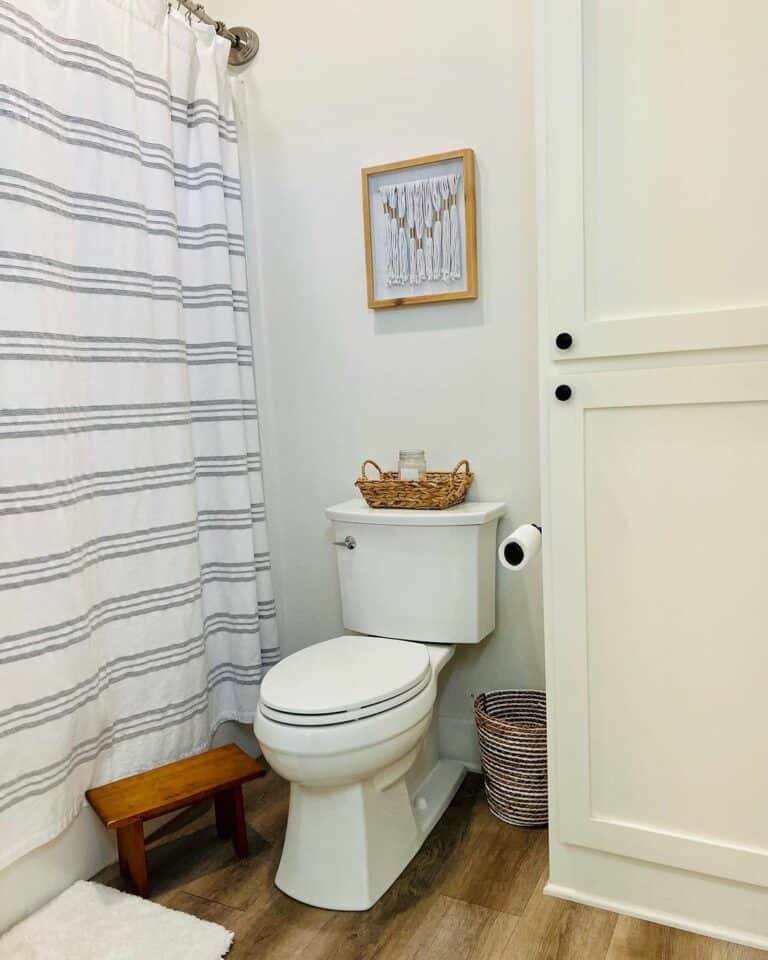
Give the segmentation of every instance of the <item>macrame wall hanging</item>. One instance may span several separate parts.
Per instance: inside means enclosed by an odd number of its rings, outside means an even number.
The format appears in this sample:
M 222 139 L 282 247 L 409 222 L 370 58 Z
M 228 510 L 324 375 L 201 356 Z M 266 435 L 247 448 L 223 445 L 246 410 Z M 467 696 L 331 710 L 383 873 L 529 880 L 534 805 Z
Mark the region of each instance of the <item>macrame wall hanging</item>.
M 363 169 L 364 212 L 366 235 L 366 257 L 369 306 L 376 308 L 459 299 L 471 299 L 477 297 L 477 272 L 474 191 L 474 155 L 470 149 Z
M 461 229 L 458 201 L 462 174 L 450 174 L 410 182 L 380 186 L 379 191 L 383 221 L 385 275 L 387 286 L 419 285 L 427 281 L 442 280 L 446 285 L 463 277 Z

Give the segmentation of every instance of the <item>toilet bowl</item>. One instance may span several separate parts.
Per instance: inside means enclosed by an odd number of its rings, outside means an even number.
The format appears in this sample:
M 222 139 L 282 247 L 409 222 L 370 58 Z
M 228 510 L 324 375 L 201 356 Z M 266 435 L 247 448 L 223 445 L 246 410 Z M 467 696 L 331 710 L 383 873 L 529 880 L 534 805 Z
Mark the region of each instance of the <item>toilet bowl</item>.
M 435 716 L 439 674 L 453 656 L 456 643 L 477 643 L 493 629 L 495 532 L 504 504 L 465 504 L 447 512 L 371 510 L 358 500 L 327 510 L 335 525 L 335 545 L 343 547 L 339 562 L 345 628 L 359 632 L 332 638 L 296 652 L 270 669 L 263 681 L 254 727 L 265 758 L 278 775 L 290 782 L 289 814 L 283 850 L 275 884 L 288 895 L 307 904 L 337 910 L 367 910 L 399 876 L 448 805 L 466 773 L 463 764 L 439 753 Z
M 406 866 L 444 810 L 464 777 L 464 766 L 452 760 L 436 760 L 434 710 L 439 672 L 454 654 L 453 646 L 423 645 L 385 638 L 342 636 L 316 645 L 279 663 L 266 677 L 255 729 L 265 757 L 276 773 L 291 783 L 288 828 L 275 884 L 290 896 L 316 906 L 342 910 L 365 910 L 375 903 Z M 328 713 L 292 713 L 297 698 L 279 696 L 288 692 L 295 671 L 312 677 L 320 690 L 328 676 L 344 674 L 351 690 L 360 690 L 347 655 L 355 650 L 364 652 L 358 666 L 365 669 L 368 704 L 344 703 L 348 696 L 325 697 Z M 376 666 L 391 666 L 399 648 L 412 668 L 427 667 L 410 687 L 393 695 L 393 670 L 382 675 Z M 406 683 L 414 678 L 404 671 L 399 678 Z

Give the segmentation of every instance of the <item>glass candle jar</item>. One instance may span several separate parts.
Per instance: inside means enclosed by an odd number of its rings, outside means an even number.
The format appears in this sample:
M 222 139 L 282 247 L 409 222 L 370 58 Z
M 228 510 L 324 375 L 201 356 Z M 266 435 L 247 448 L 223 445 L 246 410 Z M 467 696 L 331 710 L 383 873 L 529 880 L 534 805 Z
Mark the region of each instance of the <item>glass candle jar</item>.
M 399 454 L 399 475 L 401 480 L 409 480 L 416 481 L 424 479 L 426 472 L 426 463 L 424 450 L 401 450 Z

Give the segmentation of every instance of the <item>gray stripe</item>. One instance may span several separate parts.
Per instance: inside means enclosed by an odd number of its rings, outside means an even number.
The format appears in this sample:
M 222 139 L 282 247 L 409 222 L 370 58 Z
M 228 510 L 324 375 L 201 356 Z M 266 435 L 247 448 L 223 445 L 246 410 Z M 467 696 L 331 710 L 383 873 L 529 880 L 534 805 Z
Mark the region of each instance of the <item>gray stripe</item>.
M 150 424 L 155 423 L 159 426 L 165 425 L 167 418 L 175 418 L 185 414 L 195 423 L 202 416 L 224 416 L 228 417 L 232 415 L 248 417 L 251 412 L 256 413 L 252 408 L 223 404 L 219 407 L 199 411 L 182 408 L 167 410 L 152 408 L 132 412 L 116 406 L 115 413 L 97 413 L 89 414 L 76 411 L 60 413 L 53 412 L 53 416 L 45 417 L 30 411 L 30 419 L 20 419 L 18 415 L 0 414 L 0 425 L 7 429 L 18 427 L 41 427 L 71 424 L 78 426 L 89 426 L 96 422 L 100 425 L 108 425 L 112 423 L 124 423 L 129 425 L 135 422 L 147 420 Z M 26 414 L 27 410 L 20 410 L 19 414 Z
M 199 518 L 217 518 L 229 516 L 235 518 L 245 516 L 247 517 L 251 515 L 253 507 L 263 507 L 263 504 L 254 504 L 251 508 L 245 509 L 240 509 L 202 510 L 198 511 Z
M 15 804 L 48 791 L 62 782 L 79 766 L 92 760 L 107 748 L 121 742 L 161 731 L 185 722 L 209 708 L 209 692 L 222 682 L 231 682 L 240 685 L 253 682 L 242 677 L 241 670 L 234 665 L 222 665 L 225 669 L 215 668 L 209 672 L 206 686 L 196 693 L 182 700 L 121 718 L 108 725 L 98 736 L 91 737 L 74 746 L 66 756 L 51 764 L 24 773 L 0 785 L 0 812 Z
M 141 421 L 86 424 L 48 428 L 0 431 L 0 438 L 4 439 L 17 438 L 26 438 L 46 436 L 57 436 L 80 433 L 135 429 L 150 429 L 164 427 L 189 426 L 195 423 L 210 423 L 231 422 L 241 420 L 255 420 L 256 416 L 223 416 L 202 416 L 168 419 L 160 423 L 151 420 Z
M 17 589 L 71 577 L 101 562 L 188 546 L 197 543 L 200 531 L 229 530 L 234 529 L 226 523 L 199 525 L 196 519 L 185 522 L 108 535 L 91 539 L 65 552 L 38 556 L 0 563 L 0 590 Z M 203 564 L 202 571 L 212 573 L 219 569 L 234 568 L 255 571 L 254 561 L 236 563 L 217 563 Z
M 261 664 L 251 665 L 237 664 L 231 661 L 222 661 L 212 668 L 208 675 L 210 676 L 226 672 L 245 677 L 252 677 L 260 673 Z
M 158 599 L 166 599 L 174 595 L 183 596 L 188 603 L 191 595 L 200 596 L 199 577 L 190 580 L 141 590 L 133 593 L 111 597 L 93 604 L 83 613 L 76 617 L 23 632 L 0 637 L 0 648 L 13 649 L 15 645 L 26 645 L 44 642 L 48 639 L 70 638 L 85 639 L 81 634 L 84 627 L 88 628 L 88 636 L 91 636 L 91 621 L 102 616 L 107 616 L 113 610 L 119 613 L 134 607 L 140 610 L 142 603 L 151 603 Z
M 238 397 L 201 400 L 173 401 L 159 401 L 147 403 L 138 402 L 114 404 L 95 404 L 76 406 L 55 406 L 20 408 L 0 408 L 0 417 L 10 417 L 41 415 L 45 416 L 55 413 L 67 414 L 71 413 L 76 414 L 86 411 L 90 414 L 96 415 L 99 411 L 109 412 L 119 410 L 125 411 L 134 410 L 141 413 L 156 409 L 173 412 L 178 409 L 197 408 L 214 408 L 222 406 L 234 406 L 246 409 L 255 409 L 256 400 Z
M 23 22 L 27 29 L 38 31 L 50 42 L 74 47 L 83 50 L 97 58 L 101 58 L 107 64 L 117 69 L 124 68 L 132 75 L 151 85 L 157 86 L 168 95 L 168 101 L 181 98 L 171 98 L 169 84 L 164 78 L 137 70 L 130 61 L 95 44 L 78 39 L 58 35 L 49 30 L 27 13 L 21 10 L 4 0 L 0 0 L 0 7 Z M 181 100 L 182 104 L 188 102 Z
M 53 192 L 65 203 L 83 205 L 82 201 L 91 201 L 96 209 L 100 203 L 104 208 L 117 207 L 123 214 L 139 217 L 142 222 L 154 219 L 169 221 L 168 225 L 182 233 L 193 235 L 212 232 L 227 235 L 234 244 L 244 245 L 244 235 L 230 232 L 225 223 L 217 222 L 195 225 L 182 225 L 177 223 L 176 214 L 172 211 L 148 207 L 136 201 L 97 194 L 73 191 L 18 170 L 9 168 L 0 168 L 0 175 L 9 179 L 16 179 Z M 28 185 L 24 189 L 32 189 Z M 40 190 L 39 195 L 45 196 Z
M 7 427 L 22 426 L 20 427 L 54 425 L 64 423 L 80 424 L 96 420 L 116 420 L 130 422 L 138 418 L 155 417 L 160 424 L 165 417 L 176 417 L 182 414 L 188 414 L 195 420 L 199 414 L 235 414 L 246 415 L 251 412 L 255 412 L 255 408 L 245 404 L 224 403 L 205 409 L 196 409 L 191 403 L 166 410 L 149 403 L 144 409 L 131 410 L 128 405 L 115 404 L 113 412 L 87 412 L 89 408 L 85 406 L 80 409 L 58 410 L 53 407 L 48 411 L 37 411 L 20 408 L 18 412 L 4 411 L 0 414 L 0 422 L 4 421 L 3 426 Z
M 258 632 L 258 628 L 232 626 L 225 623 L 214 623 L 207 635 L 209 638 L 223 633 L 234 635 L 245 635 L 251 637 Z
M 77 546 L 65 551 L 40 555 L 33 557 L 10 561 L 0 562 L 0 577 L 4 576 L 3 571 L 43 564 L 55 563 L 75 557 L 97 545 L 104 544 L 120 543 L 130 539 L 139 539 L 151 537 L 170 536 L 196 529 L 196 519 L 191 520 L 104 535 L 83 542 Z
M 140 71 L 129 61 L 95 45 L 71 38 L 65 38 L 54 33 L 33 18 L 7 3 L 2 1 L 0 8 L 9 12 L 4 19 L 17 28 L 21 25 L 12 20 L 13 15 L 22 21 L 21 35 L 12 34 L 18 39 L 25 39 L 31 35 L 42 43 L 34 48 L 45 54 L 53 48 L 60 53 L 84 58 L 91 57 L 89 66 L 78 60 L 68 65 L 83 69 L 91 67 L 93 72 L 127 86 L 144 98 L 154 100 L 167 106 L 176 114 L 197 114 L 201 116 L 209 116 L 229 132 L 236 132 L 236 122 L 220 115 L 218 107 L 213 101 L 201 100 L 190 102 L 178 97 L 171 97 L 169 85 L 163 78 Z M 71 51 L 65 47 L 75 47 Z
M 46 268 L 51 268 L 48 272 L 53 276 L 60 274 L 84 274 L 91 280 L 95 277 L 118 278 L 113 281 L 117 283 L 123 278 L 137 284 L 143 284 L 162 287 L 167 287 L 180 292 L 184 289 L 179 278 L 168 274 L 152 274 L 146 271 L 130 270 L 122 268 L 75 264 L 25 252 L 6 250 L 0 250 L 0 259 L 10 260 L 18 269 L 37 270 L 44 273 Z M 219 288 L 230 289 L 226 284 L 218 284 Z
M 5 329 L 0 332 L 0 339 L 31 339 L 44 341 L 48 340 L 67 343 L 80 343 L 87 344 L 89 349 L 99 349 L 101 345 L 111 345 L 120 346 L 134 344 L 162 349 L 182 349 L 185 345 L 185 341 L 177 338 L 124 337 L 91 335 L 83 335 L 35 330 L 21 330 Z M 205 346 L 214 345 L 214 342 L 202 344 Z
M 178 248 L 182 250 L 192 251 L 196 251 L 217 248 L 227 249 L 230 256 L 235 257 L 245 257 L 245 249 L 233 246 L 225 240 L 217 241 L 208 241 L 204 243 L 196 243 L 182 242 L 180 239 L 177 243 Z
M 253 524 L 249 517 L 243 521 L 239 522 L 229 522 L 218 525 L 208 523 L 208 524 L 200 524 L 200 530 L 205 532 L 216 529 L 225 530 L 232 530 L 237 531 L 248 530 L 252 528 Z
M 0 359 L 11 360 L 21 360 L 75 363 L 106 363 L 110 362 L 123 363 L 185 363 L 190 366 L 233 364 L 238 366 L 251 367 L 251 360 L 240 360 L 235 357 L 210 357 L 206 359 L 188 360 L 178 358 L 147 355 L 148 356 L 98 356 L 92 357 L 85 355 L 72 354 L 0 352 Z
M 203 580 L 202 576 L 189 581 L 146 589 L 130 594 L 109 598 L 92 605 L 87 611 L 77 617 L 54 624 L 0 638 L 0 649 L 9 651 L 0 656 L 0 664 L 35 657 L 83 642 L 92 637 L 95 631 L 110 623 L 166 610 L 196 602 L 202 595 L 201 587 Z M 259 605 L 259 618 L 269 619 L 273 604 L 264 606 L 265 614 Z M 206 577 L 207 583 L 228 579 L 213 572 Z
M 69 408 L 51 408 L 44 410 L 29 408 L 21 408 L 17 411 L 0 410 L 0 422 L 5 421 L 4 426 L 35 426 L 71 422 L 76 424 L 95 420 L 120 421 L 129 421 L 139 418 L 152 417 L 161 422 L 162 418 L 188 414 L 194 418 L 201 414 L 246 414 L 255 411 L 255 407 L 247 402 L 222 402 L 198 408 L 193 400 L 185 404 L 174 404 L 167 408 L 162 404 L 130 405 L 116 404 L 101 411 L 98 405 Z
M 192 637 L 166 646 L 119 656 L 100 666 L 97 672 L 79 683 L 65 690 L 57 692 L 35 700 L 13 705 L 0 711 L 0 722 L 5 722 L 5 718 L 24 710 L 41 708 L 69 696 L 83 688 L 104 671 L 122 665 L 130 665 L 142 662 L 150 658 L 176 654 L 187 650 L 202 640 L 202 633 Z
M 109 207 L 114 206 L 126 215 L 135 215 L 144 220 L 156 219 L 161 220 L 169 220 L 169 226 L 174 228 L 178 226 L 176 214 L 171 211 L 148 207 L 137 201 L 91 193 L 70 190 L 60 185 L 42 179 L 17 169 L 0 167 L 0 175 L 9 179 L 26 181 L 25 189 L 31 189 L 30 185 L 52 191 L 66 203 L 85 205 L 83 201 L 90 201 L 94 204 L 102 204 Z M 235 237 L 241 237 L 236 233 Z
M 89 287 L 36 278 L 17 276 L 0 276 L 0 282 L 14 282 L 47 287 L 73 293 L 86 294 L 111 295 L 123 297 L 134 297 L 159 301 L 166 301 L 181 302 L 186 309 L 203 309 L 217 307 L 224 307 L 234 312 L 247 313 L 247 307 L 234 305 L 231 300 L 213 301 L 200 303 L 193 301 L 189 303 L 183 301 L 176 295 L 149 294 L 138 291 L 121 289 L 117 290 L 100 287 Z
M 240 360 L 235 356 L 210 356 L 206 358 L 193 360 L 183 357 L 143 355 L 132 355 L 88 356 L 88 354 L 39 352 L 35 353 L 13 352 L 3 352 L 0 348 L 0 359 L 76 363 L 172 363 L 185 364 L 189 366 L 233 364 L 238 366 L 251 367 L 251 360 Z
M 205 643 L 200 636 L 200 642 L 189 652 L 172 657 L 158 657 L 154 660 L 145 664 L 143 669 L 134 668 L 106 674 L 95 680 L 84 681 L 80 686 L 86 687 L 74 701 L 67 703 L 51 704 L 20 720 L 12 727 L 0 730 L 0 738 L 61 719 L 74 713 L 95 700 L 114 684 L 175 667 L 179 667 L 198 659 L 205 654 Z M 225 660 L 209 671 L 209 677 L 224 680 L 235 680 L 240 683 L 257 684 L 261 682 L 263 671 L 261 664 L 250 666 L 241 666 Z M 34 705 L 26 704 L 27 708 Z
M 33 345 L 40 343 L 43 349 L 48 349 L 49 345 L 73 350 L 106 352 L 117 350 L 166 354 L 173 356 L 188 354 L 229 354 L 233 352 L 248 356 L 252 355 L 252 348 L 248 345 L 230 341 L 187 342 L 182 340 L 162 338 L 89 336 L 63 333 L 53 333 L 42 331 L 28 331 L 0 330 L 0 344 L 7 347 L 19 345 L 24 348 L 32 346 L 24 341 L 33 341 Z
M 63 569 L 48 568 L 23 577 L 20 572 L 0 574 L 0 591 L 23 588 L 73 577 L 98 563 L 188 546 L 198 543 L 198 531 L 195 524 L 185 535 L 177 534 L 175 538 L 168 538 L 149 539 L 144 543 L 125 545 L 121 548 L 96 550 L 91 557 L 84 557 L 73 566 L 69 566 L 75 561 L 60 564 Z M 14 567 L 26 563 L 43 562 L 46 558 L 35 558 L 8 565 Z
M 165 464 L 130 467 L 111 471 L 102 471 L 46 482 L 0 487 L 0 495 L 32 490 L 36 491 L 70 485 L 77 482 L 131 476 L 144 473 L 164 472 L 190 468 L 197 464 L 206 465 L 241 463 L 244 458 L 248 460 L 253 459 L 260 461 L 261 457 L 259 453 L 244 454 L 200 456 L 188 461 L 173 462 Z
M 11 263 L 0 263 L 0 270 L 12 272 L 0 275 L 0 281 L 35 284 L 82 293 L 92 293 L 173 301 L 191 309 L 224 306 L 237 312 L 247 312 L 247 291 L 231 288 L 222 282 L 203 285 L 183 285 L 178 277 L 120 268 L 75 264 L 18 251 L 0 250 L 0 259 Z
M 74 769 L 90 761 L 115 744 L 177 726 L 208 710 L 208 687 L 202 693 L 188 699 L 163 708 L 123 718 L 109 725 L 100 736 L 84 741 L 72 750 L 63 760 L 44 768 L 25 774 L 8 784 L 3 785 L 7 798 L 0 803 L 0 812 L 27 799 L 47 792 L 67 779 Z M 8 792 L 10 786 L 16 786 L 15 790 Z M 118 733 L 123 727 L 127 728 L 124 733 Z
M 48 484 L 31 484 L 14 487 L 0 488 L 0 497 L 14 497 L 10 504 L 0 499 L 0 516 L 28 512 L 39 512 L 75 505 L 85 500 L 190 485 L 198 478 L 212 477 L 217 478 L 240 477 L 251 471 L 260 470 L 260 460 L 247 470 L 219 467 L 213 465 L 197 468 L 194 462 L 177 465 L 164 465 L 156 468 L 148 467 L 82 475 L 63 481 L 54 481 Z M 56 498 L 48 503 L 40 503 L 41 498 Z M 82 489 L 69 490 L 73 486 Z M 22 497 L 21 493 L 30 495 Z
M 138 161 L 143 166 L 149 169 L 157 169 L 170 173 L 174 172 L 168 163 L 151 162 L 135 151 L 108 146 L 100 142 L 96 142 L 69 134 L 64 134 L 48 125 L 28 115 L 0 106 L 0 116 L 20 122 L 60 142 L 75 146 L 87 147 L 117 156 L 129 158 Z M 212 180 L 192 186 L 188 185 L 181 179 L 174 179 L 176 187 L 188 189 L 199 189 L 206 186 L 221 185 L 217 180 Z
M 118 657 L 101 665 L 94 674 L 72 687 L 44 697 L 12 706 L 0 712 L 0 738 L 45 723 L 49 723 L 71 714 L 91 702 L 116 683 L 186 664 L 205 654 L 205 641 L 209 635 L 208 622 L 214 618 L 208 617 L 203 633 L 174 644 Z M 250 678 L 248 682 L 260 682 L 263 664 L 236 664 L 231 661 L 223 661 L 210 670 L 209 677 L 227 671 L 241 678 Z M 278 651 L 266 651 L 264 662 L 275 662 L 279 657 Z M 251 617 L 255 622 L 247 632 L 252 635 L 258 632 L 258 617 Z
M 247 302 L 247 291 L 231 287 L 228 283 L 213 283 L 202 285 L 182 284 L 178 277 L 164 274 L 151 274 L 145 271 L 131 270 L 122 268 L 75 264 L 19 251 L 0 250 L 0 259 L 11 261 L 11 264 L 1 264 L 3 268 L 37 273 L 56 278 L 65 278 L 83 276 L 83 282 L 104 282 L 120 287 L 125 284 L 160 292 L 180 294 L 191 301 L 222 295 L 233 298 L 237 302 Z
M 145 153 L 149 156 L 156 154 L 166 157 L 172 166 L 173 160 L 173 151 L 166 143 L 142 140 L 134 130 L 119 127 L 96 119 L 63 113 L 49 104 L 15 87 L 0 83 L 0 95 L 4 94 L 10 106 L 22 105 L 27 111 L 37 110 L 39 119 L 45 118 L 63 128 L 68 124 L 89 134 L 104 139 L 107 143 L 131 144 L 140 152 Z
M 99 736 L 89 738 L 76 745 L 64 758 L 40 768 L 19 775 L 3 784 L 0 788 L 0 794 L 9 792 L 10 788 L 17 787 L 27 781 L 31 782 L 44 780 L 46 774 L 56 773 L 69 763 L 71 759 L 79 754 L 89 745 L 100 740 L 110 732 L 124 727 L 128 728 L 135 727 L 151 722 L 151 718 L 160 717 L 166 709 L 171 714 L 177 715 L 196 702 L 199 702 L 207 690 L 203 690 L 183 700 L 168 704 L 167 707 L 155 708 L 120 718 L 107 726 Z
M 202 564 L 202 569 L 239 569 L 252 568 L 254 560 L 250 559 L 245 561 L 212 561 Z
M 188 113 L 202 115 L 206 113 L 213 114 L 219 117 L 222 124 L 230 131 L 236 133 L 237 131 L 237 123 L 235 119 L 224 117 L 220 112 L 219 105 L 215 102 L 211 100 L 201 98 L 194 101 L 188 101 L 182 98 L 175 96 L 171 96 L 172 109 L 177 110 L 182 110 Z
M 21 43 L 58 66 L 74 69 L 117 83 L 131 90 L 137 98 L 158 103 L 167 108 L 172 121 L 191 128 L 204 124 L 216 126 L 220 138 L 233 143 L 237 143 L 237 132 L 229 127 L 223 117 L 214 116 L 206 112 L 198 111 L 197 118 L 191 119 L 186 111 L 180 111 L 172 107 L 167 96 L 158 95 L 123 77 L 96 62 L 86 63 L 81 60 L 66 57 L 61 49 L 56 52 L 48 41 L 41 41 L 23 30 L 12 29 L 13 22 L 4 17 L 0 17 L 0 33 Z
M 258 615 L 244 615 L 244 621 L 232 620 L 221 614 L 215 614 L 205 618 L 204 625 L 206 631 L 206 635 L 210 637 L 222 632 L 251 635 L 258 631 L 259 627 L 259 619 Z
M 116 683 L 186 664 L 205 655 L 205 641 L 203 635 L 199 634 L 191 639 L 136 655 L 120 657 L 101 665 L 95 674 L 71 687 L 35 701 L 30 701 L 9 708 L 0 714 L 0 738 L 46 723 L 53 722 L 73 713 L 95 700 Z
M 106 204 L 101 206 L 69 200 L 55 193 L 51 194 L 7 177 L 0 181 L 4 199 L 30 205 L 35 205 L 45 210 L 68 218 L 145 230 L 146 234 L 175 238 L 181 227 L 174 222 L 167 222 L 161 219 L 154 219 L 126 209 L 116 209 Z M 220 238 L 216 232 L 215 237 Z
M 244 235 L 229 231 L 227 225 L 223 223 L 211 222 L 211 223 L 192 226 L 187 225 L 178 227 L 180 230 L 191 234 L 210 232 L 212 231 L 221 232 L 228 236 L 234 242 L 244 246 Z
M 219 248 L 227 249 L 232 257 L 245 257 L 245 248 L 224 238 L 218 239 L 202 239 L 195 242 L 184 242 L 180 236 L 182 228 L 179 228 L 179 233 L 169 228 L 155 227 L 148 224 L 129 221 L 107 216 L 105 211 L 101 214 L 91 214 L 58 207 L 53 203 L 30 198 L 17 193 L 4 192 L 0 186 L 0 199 L 35 207 L 56 215 L 83 222 L 91 222 L 111 226 L 137 229 L 149 236 L 163 236 L 174 239 L 178 248 L 192 251 Z
M 124 416 L 145 416 L 151 414 L 159 416 L 172 415 L 185 410 L 207 410 L 213 413 L 235 410 L 242 412 L 256 410 L 256 401 L 237 397 L 223 397 L 213 400 L 162 400 L 151 403 L 95 403 L 72 407 L 36 407 L 0 408 L 0 419 L 4 418 L 11 421 L 32 417 L 49 417 L 58 414 L 76 419 L 89 419 L 116 416 L 118 411 Z M 22 419 L 23 424 L 30 421 Z
M 0 331 L 0 358 L 66 362 L 177 363 L 193 365 L 210 364 L 236 364 L 250 366 L 253 356 L 251 347 L 231 341 L 189 343 L 179 340 L 121 337 L 85 336 L 32 331 Z
M 254 627 L 258 625 L 259 616 L 257 611 L 236 613 L 228 610 L 226 611 L 219 611 L 207 615 L 204 620 L 204 625 L 206 628 L 211 624 L 218 622 L 226 622 L 227 624 Z
M 96 631 L 109 624 L 155 613 L 162 613 L 198 602 L 203 594 L 199 587 L 192 593 L 175 596 L 161 602 L 147 603 L 143 606 L 128 607 L 111 615 L 105 614 L 79 634 L 57 637 L 46 641 L 46 646 L 40 646 L 30 643 L 25 647 L 20 647 L 0 656 L 0 665 L 35 658 L 76 645 L 89 639 Z
M 225 175 L 220 164 L 208 163 L 194 167 L 172 162 L 170 151 L 162 144 L 155 145 L 142 141 L 133 132 L 87 120 L 62 114 L 39 101 L 9 87 L 0 84 L 0 91 L 5 90 L 22 100 L 24 108 L 10 100 L 0 107 L 0 117 L 7 117 L 22 123 L 63 143 L 90 148 L 135 160 L 148 169 L 157 169 L 173 175 L 175 185 L 186 190 L 195 190 L 215 185 L 223 190 L 226 197 L 240 200 L 240 187 L 238 178 Z M 98 129 L 71 130 L 60 120 L 56 119 L 58 115 L 74 124 L 91 124 Z M 154 145 L 169 155 L 164 159 L 150 153 Z M 109 129 L 124 134 L 124 139 L 106 136 Z M 39 110 L 35 113 L 30 104 L 38 106 Z M 53 118 L 45 117 L 46 109 Z M 98 132 L 101 127 L 105 133 Z

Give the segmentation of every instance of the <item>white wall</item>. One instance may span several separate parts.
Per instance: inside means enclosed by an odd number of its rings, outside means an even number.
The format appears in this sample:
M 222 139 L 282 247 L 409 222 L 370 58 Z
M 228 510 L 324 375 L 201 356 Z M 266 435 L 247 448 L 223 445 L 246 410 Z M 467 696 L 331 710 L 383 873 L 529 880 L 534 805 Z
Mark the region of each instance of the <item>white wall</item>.
M 285 652 L 338 635 L 341 625 L 334 552 L 327 542 L 323 507 L 356 494 L 353 484 L 365 456 L 391 465 L 400 447 L 424 447 L 434 468 L 448 468 L 467 455 L 477 475 L 471 498 L 503 500 L 510 504 L 507 526 L 538 518 L 537 424 L 532 117 L 532 0 L 481 0 L 469 7 L 459 0 L 392 0 L 386 8 L 343 0 L 314 4 L 292 0 L 216 0 L 216 16 L 257 28 L 263 42 L 257 60 L 240 74 L 239 102 L 247 128 L 256 194 L 247 205 L 252 286 L 260 301 L 255 304 L 267 490 Z M 365 298 L 360 173 L 362 166 L 467 146 L 476 150 L 480 298 L 475 302 L 368 311 Z M 543 686 L 539 584 L 536 573 L 499 576 L 497 631 L 479 648 L 458 651 L 440 704 L 441 732 L 451 752 L 470 761 L 474 756 L 470 693 L 499 686 Z

